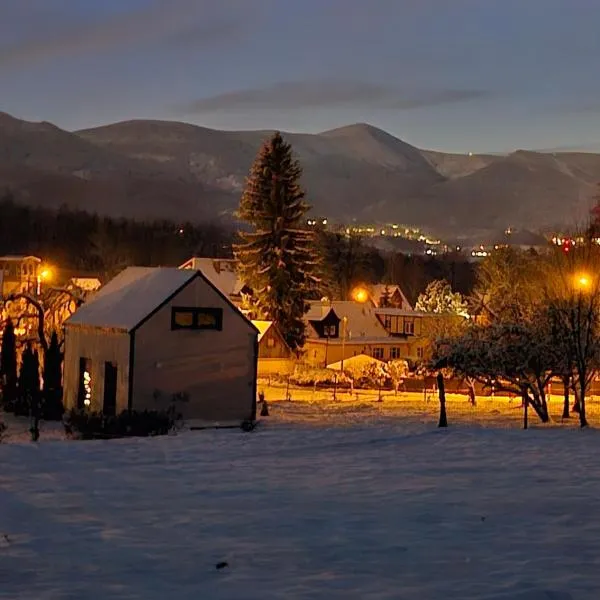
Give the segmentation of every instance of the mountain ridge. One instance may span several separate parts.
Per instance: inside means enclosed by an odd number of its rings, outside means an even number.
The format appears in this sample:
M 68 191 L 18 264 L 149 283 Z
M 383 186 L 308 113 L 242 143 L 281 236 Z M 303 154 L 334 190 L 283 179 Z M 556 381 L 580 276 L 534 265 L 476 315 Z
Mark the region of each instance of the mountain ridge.
M 484 229 L 495 230 L 510 226 L 539 230 L 580 222 L 587 217 L 600 175 L 600 154 L 586 153 L 518 151 L 508 154 L 456 154 L 420 149 L 368 123 L 358 123 L 314 134 L 282 132 L 304 167 L 303 184 L 315 213 L 340 221 L 397 222 L 424 227 L 441 235 Z M 224 131 L 176 121 L 134 119 L 68 133 L 48 122 L 31 123 L 0 112 L 0 190 L 10 189 L 17 201 L 54 207 L 62 204 L 99 213 L 143 219 L 162 218 L 197 221 L 232 214 L 257 151 L 271 131 Z

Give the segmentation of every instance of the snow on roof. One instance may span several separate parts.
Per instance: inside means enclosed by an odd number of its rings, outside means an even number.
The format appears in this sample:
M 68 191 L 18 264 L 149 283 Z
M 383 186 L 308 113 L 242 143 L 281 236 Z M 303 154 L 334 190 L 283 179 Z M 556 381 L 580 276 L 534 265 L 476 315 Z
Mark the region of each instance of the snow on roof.
M 368 365 L 373 364 L 379 365 L 384 364 L 384 362 L 374 358 L 365 354 L 361 354 L 348 358 L 343 361 L 343 366 L 346 368 L 357 368 L 364 367 Z M 342 360 L 328 365 L 327 366 L 328 369 L 338 370 L 342 370 Z
M 375 310 L 371 303 L 360 303 L 352 301 L 333 301 L 331 304 L 337 316 L 342 320 L 347 317 L 346 334 L 348 339 L 363 337 L 375 338 L 382 337 L 388 337 L 388 334 L 376 315 Z
M 236 261 L 233 259 L 216 259 L 205 257 L 193 257 L 179 268 L 186 269 L 200 270 L 214 286 L 218 288 L 224 295 L 228 296 L 239 295 L 244 286 L 244 284 L 238 276 L 236 269 Z
M 255 326 L 259 333 L 258 336 L 258 341 L 259 343 L 272 325 L 273 323 L 272 321 L 256 320 L 252 320 L 252 324 Z
M 5 255 L 0 257 L 0 261 L 9 262 L 18 262 L 26 260 L 33 260 L 37 262 L 41 263 L 41 258 L 31 255 Z
M 312 301 L 310 303 L 308 312 L 304 315 L 305 321 L 322 321 L 331 312 L 332 308 L 328 303 L 318 300 Z
M 197 271 L 184 270 L 175 268 L 128 267 L 97 292 L 92 299 L 81 307 L 65 322 L 69 325 L 86 325 L 100 327 L 107 327 L 129 331 L 135 328 L 140 322 L 174 293 L 197 275 Z
M 371 291 L 372 297 L 375 303 L 379 305 L 382 296 L 386 288 L 387 288 L 391 297 L 396 291 L 402 296 L 403 304 L 406 304 L 409 309 L 412 308 L 406 296 L 402 290 L 399 285 L 383 284 L 377 284 L 371 286 Z

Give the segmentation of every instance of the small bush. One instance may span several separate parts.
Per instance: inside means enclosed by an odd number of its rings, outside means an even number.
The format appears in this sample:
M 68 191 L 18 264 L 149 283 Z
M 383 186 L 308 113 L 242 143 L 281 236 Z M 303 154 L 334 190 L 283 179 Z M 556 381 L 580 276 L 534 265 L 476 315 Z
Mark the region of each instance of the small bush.
M 161 411 L 124 411 L 116 416 L 105 416 L 100 412 L 92 412 L 74 409 L 66 413 L 64 420 L 65 431 L 67 435 L 86 440 L 95 439 L 104 439 L 130 437 L 144 437 L 164 435 L 175 429 L 180 418 L 173 409 Z
M 297 366 L 289 379 L 290 383 L 297 385 L 317 385 L 332 386 L 336 384 L 341 387 L 350 385 L 351 381 L 344 373 L 332 369 L 322 368 L 310 368 Z

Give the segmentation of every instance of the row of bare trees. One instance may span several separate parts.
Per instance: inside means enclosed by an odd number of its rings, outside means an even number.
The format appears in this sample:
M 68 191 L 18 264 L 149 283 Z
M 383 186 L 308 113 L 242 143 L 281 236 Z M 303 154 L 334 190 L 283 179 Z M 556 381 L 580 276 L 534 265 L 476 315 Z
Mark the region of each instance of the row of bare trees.
M 554 379 L 562 380 L 564 395 L 563 418 L 569 418 L 571 409 L 578 414 L 581 427 L 587 427 L 586 400 L 593 379 L 600 370 L 600 249 L 596 237 L 579 236 L 578 242 L 566 252 L 557 248 L 540 255 L 508 248 L 499 250 L 483 262 L 478 271 L 478 280 L 471 302 L 471 318 L 460 322 L 453 322 L 453 326 L 438 334 L 433 342 L 431 367 L 437 370 L 445 369 L 453 374 L 522 397 L 525 413 L 530 406 L 544 423 L 550 420 L 547 398 L 548 384 Z M 570 392 L 575 397 L 573 408 L 569 402 Z

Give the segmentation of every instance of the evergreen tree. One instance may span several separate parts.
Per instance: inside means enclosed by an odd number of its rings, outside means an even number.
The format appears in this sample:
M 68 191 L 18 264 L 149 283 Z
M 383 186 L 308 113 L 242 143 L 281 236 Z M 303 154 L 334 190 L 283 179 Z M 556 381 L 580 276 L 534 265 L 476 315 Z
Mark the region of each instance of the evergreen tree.
M 303 316 L 308 309 L 307 300 L 315 294 L 319 282 L 316 273 L 318 259 L 315 250 L 315 234 L 303 226 L 303 218 L 309 209 L 299 182 L 302 171 L 298 161 L 293 158 L 291 146 L 284 141 L 280 133 L 275 133 L 262 147 L 251 170 L 240 204 L 238 216 L 250 225 L 250 231 L 239 233 L 243 241 L 234 248 L 241 277 L 252 291 L 253 304 L 255 317 L 276 321 L 291 348 L 295 349 L 302 345 L 305 337 Z
M 22 355 L 21 364 L 19 373 L 17 403 L 15 407 L 15 414 L 22 416 L 32 415 L 34 416 L 38 413 L 40 396 L 39 375 L 39 361 L 37 352 L 29 341 Z
M 61 371 L 62 357 L 56 332 L 53 332 L 49 347 L 44 356 L 43 387 L 43 415 L 46 420 L 61 420 L 64 411 L 62 403 L 62 380 Z
M 17 395 L 17 365 L 16 340 L 12 320 L 9 318 L 6 323 L 3 333 L 0 354 L 0 371 L 2 391 L 2 402 L 4 410 L 10 412 L 14 411 Z

